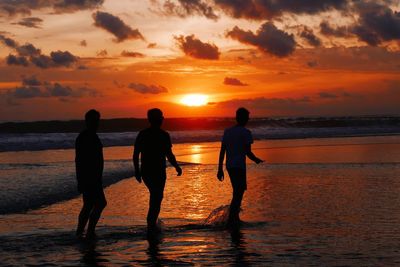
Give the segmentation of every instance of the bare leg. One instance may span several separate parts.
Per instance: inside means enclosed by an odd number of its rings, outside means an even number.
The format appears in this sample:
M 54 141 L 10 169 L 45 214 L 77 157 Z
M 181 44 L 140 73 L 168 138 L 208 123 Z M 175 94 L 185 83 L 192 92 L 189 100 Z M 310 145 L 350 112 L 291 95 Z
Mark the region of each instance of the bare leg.
M 242 189 L 234 189 L 233 191 L 233 195 L 230 206 L 230 210 L 228 223 L 234 225 L 240 222 L 239 215 L 241 204 L 244 192 L 244 190 Z
M 150 195 L 149 208 L 147 216 L 147 223 L 149 228 L 156 228 L 156 225 L 158 217 L 160 212 L 162 199 L 163 199 L 163 190 L 158 189 L 154 190 L 155 189 L 151 190 L 148 191 L 150 191 Z
M 94 206 L 90 215 L 89 219 L 89 223 L 87 231 L 87 237 L 94 237 L 95 235 L 95 229 L 100 217 L 103 210 L 106 207 L 107 203 L 103 193 L 103 196 L 94 203 Z
M 82 236 L 87 223 L 89 219 L 90 213 L 93 207 L 93 204 L 84 200 L 84 203 L 79 215 L 78 220 L 78 224 L 76 232 L 77 237 L 78 236 Z

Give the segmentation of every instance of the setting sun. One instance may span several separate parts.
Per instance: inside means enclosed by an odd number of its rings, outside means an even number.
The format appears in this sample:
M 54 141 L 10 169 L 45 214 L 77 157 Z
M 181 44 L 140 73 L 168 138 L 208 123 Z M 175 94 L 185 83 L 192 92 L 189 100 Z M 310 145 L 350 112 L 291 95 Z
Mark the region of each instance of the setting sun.
M 190 106 L 203 106 L 207 104 L 208 97 L 206 95 L 200 94 L 190 94 L 188 95 L 183 96 L 180 101 L 183 105 Z

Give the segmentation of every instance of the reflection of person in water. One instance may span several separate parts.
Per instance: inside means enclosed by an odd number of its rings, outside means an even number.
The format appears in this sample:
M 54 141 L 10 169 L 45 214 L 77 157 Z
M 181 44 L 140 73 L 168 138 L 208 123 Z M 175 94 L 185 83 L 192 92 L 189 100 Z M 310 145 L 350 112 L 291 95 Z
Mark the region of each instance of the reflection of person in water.
M 147 218 L 148 230 L 157 230 L 156 225 L 160 210 L 166 179 L 166 159 L 167 157 L 172 166 L 174 166 L 179 177 L 182 173 L 182 171 L 177 162 L 171 148 L 172 146 L 169 134 L 160 128 L 164 118 L 161 110 L 155 108 L 148 111 L 147 115 L 150 123 L 150 127 L 139 132 L 135 142 L 133 157 L 136 178 L 139 183 L 143 180 L 150 193 L 150 197 L 149 208 Z M 139 153 L 141 157 L 141 164 L 139 167 Z
M 96 133 L 98 128 L 100 118 L 100 114 L 98 111 L 91 109 L 85 114 L 86 129 L 79 134 L 76 140 L 75 146 L 76 158 L 75 156 L 76 173 L 78 184 L 78 190 L 83 196 L 83 206 L 79 216 L 78 225 L 76 233 L 79 237 L 83 235 L 84 230 L 87 223 L 89 221 L 86 238 L 95 238 L 95 228 L 103 210 L 107 204 L 103 190 L 102 181 L 102 176 L 104 164 L 102 144 Z
M 249 119 L 249 111 L 244 108 L 239 108 L 236 112 L 236 118 L 237 124 L 234 126 L 225 130 L 222 140 L 219 161 L 217 177 L 221 182 L 224 178 L 223 165 L 224 158 L 226 152 L 226 166 L 231 182 L 233 190 L 233 197 L 230 206 L 230 210 L 228 222 L 229 226 L 237 225 L 240 221 L 239 216 L 240 208 L 244 192 L 247 188 L 246 173 L 246 156 L 257 164 L 264 162 L 255 156 L 251 150 L 251 145 L 253 142 L 251 131 L 245 128 L 245 126 Z

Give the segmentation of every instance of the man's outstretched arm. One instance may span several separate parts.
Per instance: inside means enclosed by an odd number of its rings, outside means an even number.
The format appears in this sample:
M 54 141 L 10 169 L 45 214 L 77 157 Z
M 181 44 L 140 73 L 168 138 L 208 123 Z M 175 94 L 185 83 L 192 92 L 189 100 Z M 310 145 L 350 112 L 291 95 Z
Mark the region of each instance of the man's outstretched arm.
M 224 179 L 223 164 L 225 156 L 226 150 L 225 144 L 223 143 L 221 143 L 221 147 L 219 157 L 219 161 L 217 177 L 221 182 Z
M 176 160 L 176 158 L 171 149 L 172 148 L 169 148 L 166 155 L 168 160 L 171 164 L 171 165 L 175 167 L 178 176 L 181 176 L 182 172 L 182 170 Z

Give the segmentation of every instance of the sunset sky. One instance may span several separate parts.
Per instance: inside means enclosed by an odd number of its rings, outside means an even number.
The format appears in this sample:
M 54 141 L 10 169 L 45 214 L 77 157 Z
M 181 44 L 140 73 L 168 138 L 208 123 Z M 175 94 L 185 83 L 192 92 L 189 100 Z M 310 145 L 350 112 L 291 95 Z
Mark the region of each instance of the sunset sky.
M 145 117 L 147 108 L 160 107 L 167 117 L 216 116 L 231 117 L 238 106 L 247 107 L 253 116 L 305 116 L 400 115 L 400 2 L 388 0 L 374 1 L 350 0 L 301 1 L 291 0 L 117 0 L 0 0 L 0 121 L 21 121 L 82 118 L 85 111 L 91 108 L 99 109 L 103 118 L 130 117 Z

